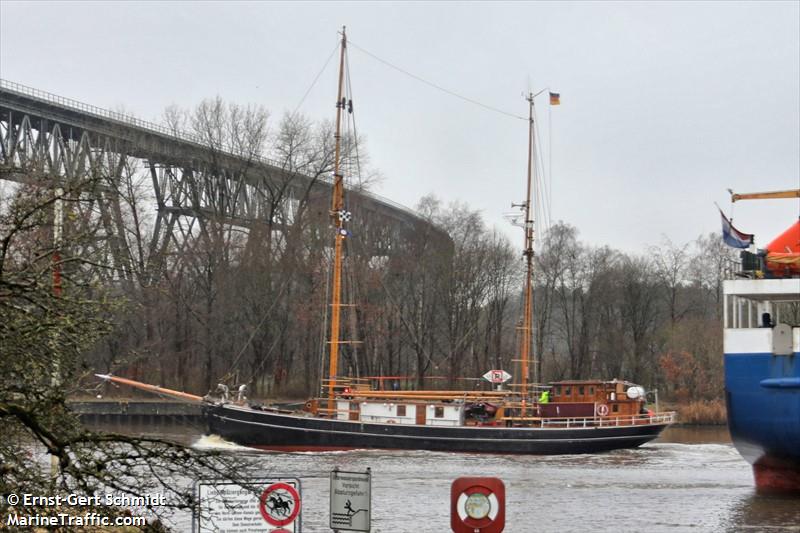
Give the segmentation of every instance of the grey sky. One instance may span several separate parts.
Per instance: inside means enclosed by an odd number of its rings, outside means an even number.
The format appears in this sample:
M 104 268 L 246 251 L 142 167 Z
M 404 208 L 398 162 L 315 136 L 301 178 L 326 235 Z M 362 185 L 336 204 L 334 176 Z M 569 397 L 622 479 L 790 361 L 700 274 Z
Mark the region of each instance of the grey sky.
M 721 227 L 713 202 L 730 209 L 726 188 L 744 192 L 800 187 L 800 2 L 706 3 L 314 3 L 24 3 L 0 2 L 0 77 L 104 107 L 128 109 L 144 119 L 157 119 L 172 102 L 188 106 L 216 93 L 232 102 L 264 104 L 276 117 L 294 109 L 335 46 L 342 23 L 355 44 L 410 72 L 481 102 L 522 116 L 528 111 L 521 93 L 548 86 L 561 94 L 562 105 L 548 110 L 546 99 L 537 100 L 542 133 L 548 133 L 547 116 L 552 116 L 552 216 L 577 226 L 584 241 L 641 253 L 665 235 L 678 244 Z M 391 69 L 354 48 L 349 51 L 359 133 L 367 134 L 372 163 L 386 178 L 375 192 L 412 207 L 422 195 L 433 192 L 445 201 L 460 200 L 482 211 L 489 223 L 522 240 L 501 216 L 523 198 L 527 123 L 484 110 L 434 90 Z M 762 246 L 800 215 L 800 201 L 737 202 L 733 221 L 742 231 L 755 232 Z M 314 119 L 332 118 L 336 70 L 333 60 L 300 110 Z

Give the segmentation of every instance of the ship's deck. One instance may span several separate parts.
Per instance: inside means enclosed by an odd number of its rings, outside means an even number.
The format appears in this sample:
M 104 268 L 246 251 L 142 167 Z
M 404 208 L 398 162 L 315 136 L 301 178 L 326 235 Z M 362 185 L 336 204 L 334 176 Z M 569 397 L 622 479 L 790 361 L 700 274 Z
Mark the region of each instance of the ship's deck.
M 723 288 L 726 296 L 735 296 L 751 300 L 776 302 L 787 301 L 800 301 L 800 278 L 785 278 L 783 279 L 747 279 L 725 280 Z

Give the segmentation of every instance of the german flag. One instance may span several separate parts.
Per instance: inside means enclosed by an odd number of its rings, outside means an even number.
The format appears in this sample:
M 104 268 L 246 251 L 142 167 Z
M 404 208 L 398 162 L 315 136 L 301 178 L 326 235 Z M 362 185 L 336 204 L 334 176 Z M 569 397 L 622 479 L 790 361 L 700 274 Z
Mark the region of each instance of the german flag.
M 549 93 L 550 101 L 550 105 L 560 105 L 560 93 L 555 93 L 551 92 Z

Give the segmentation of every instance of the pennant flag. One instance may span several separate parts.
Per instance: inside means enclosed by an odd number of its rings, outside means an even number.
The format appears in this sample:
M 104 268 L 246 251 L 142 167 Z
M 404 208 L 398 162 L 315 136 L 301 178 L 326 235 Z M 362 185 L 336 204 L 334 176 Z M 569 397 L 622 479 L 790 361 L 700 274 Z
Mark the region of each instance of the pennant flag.
M 720 212 L 722 219 L 722 227 L 723 241 L 728 245 L 735 248 L 748 248 L 753 242 L 754 235 L 744 233 L 736 229 L 732 224 L 725 216 L 720 208 Z
M 555 93 L 551 92 L 549 93 L 550 101 L 550 105 L 560 105 L 560 93 Z

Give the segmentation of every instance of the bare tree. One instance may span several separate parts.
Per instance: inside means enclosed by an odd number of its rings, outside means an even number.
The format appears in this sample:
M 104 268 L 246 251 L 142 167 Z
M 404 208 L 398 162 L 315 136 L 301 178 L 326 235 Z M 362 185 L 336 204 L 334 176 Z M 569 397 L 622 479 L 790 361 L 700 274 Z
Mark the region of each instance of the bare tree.
M 690 257 L 688 252 L 689 244 L 678 246 L 665 238 L 661 246 L 652 248 L 652 253 L 656 274 L 662 288 L 663 296 L 667 306 L 671 328 L 689 313 L 695 303 L 691 297 L 692 291 L 685 290 L 688 282 L 688 274 Z
M 3 427 L 3 437 L 0 441 L 0 492 L 92 496 L 99 490 L 113 491 L 119 494 L 141 496 L 156 489 L 166 497 L 166 506 L 153 510 L 155 516 L 171 509 L 196 510 L 193 488 L 175 482 L 175 475 L 199 476 L 213 474 L 226 477 L 240 468 L 239 461 L 229 457 L 198 453 L 158 439 L 144 439 L 87 431 L 66 404 L 66 398 L 79 391 L 85 381 L 85 351 L 113 330 L 112 318 L 122 303 L 112 288 L 98 285 L 97 269 L 113 268 L 94 244 L 98 237 L 97 227 L 102 227 L 100 216 L 65 225 L 63 242 L 57 243 L 52 237 L 55 201 L 73 204 L 69 212 L 91 209 L 91 195 L 99 184 L 94 179 L 68 185 L 61 194 L 53 194 L 49 177 L 31 176 L 33 184 L 17 190 L 0 204 L 0 372 L 9 377 L 0 383 L 0 423 Z M 53 509 L 35 501 L 24 503 L 6 514 L 48 515 Z M 74 510 L 76 514 L 95 511 L 110 517 L 123 515 L 123 508 L 97 504 Z M 50 472 L 30 454 L 42 452 L 55 459 Z M 152 523 L 139 529 L 152 530 L 156 526 Z
M 652 344 L 654 334 L 658 325 L 659 308 L 657 304 L 658 296 L 656 282 L 654 278 L 652 265 L 644 258 L 625 257 L 621 265 L 621 285 L 620 312 L 624 327 L 631 340 L 630 363 L 628 367 L 630 374 L 630 379 L 652 379 L 652 375 L 655 369 L 655 356 L 656 350 Z

